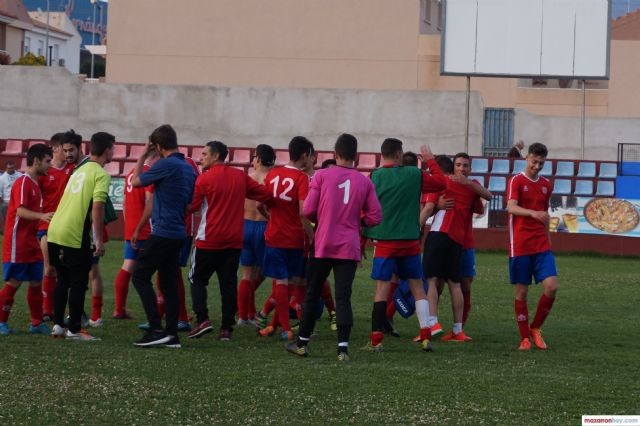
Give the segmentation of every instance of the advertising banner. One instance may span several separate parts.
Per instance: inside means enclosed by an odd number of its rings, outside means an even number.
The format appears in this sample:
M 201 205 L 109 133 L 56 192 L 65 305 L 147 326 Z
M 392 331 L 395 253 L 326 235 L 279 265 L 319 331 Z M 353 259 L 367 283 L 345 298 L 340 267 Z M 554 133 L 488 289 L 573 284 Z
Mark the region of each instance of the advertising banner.
M 125 184 L 125 178 L 116 178 L 112 177 L 111 180 L 108 194 L 111 200 L 116 211 L 121 211 L 123 206 L 123 200 Z
M 551 199 L 549 212 L 550 218 L 550 232 L 563 232 L 640 237 L 640 229 L 639 225 L 640 217 L 640 200 L 630 200 L 611 198 L 597 198 L 553 195 Z

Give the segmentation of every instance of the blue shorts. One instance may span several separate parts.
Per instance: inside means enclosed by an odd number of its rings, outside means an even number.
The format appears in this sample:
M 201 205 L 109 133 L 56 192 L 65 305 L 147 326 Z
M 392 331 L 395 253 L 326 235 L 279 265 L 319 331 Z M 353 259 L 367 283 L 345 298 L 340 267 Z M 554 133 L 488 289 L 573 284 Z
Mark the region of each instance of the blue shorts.
M 9 281 L 10 278 L 20 282 L 29 281 L 42 281 L 43 277 L 44 268 L 42 260 L 37 262 L 25 263 L 19 263 L 3 262 L 4 281 Z
M 476 275 L 475 258 L 475 249 L 471 248 L 472 249 L 463 249 L 461 260 L 461 267 L 462 277 L 473 277 Z
M 47 235 L 48 231 L 49 230 L 38 230 L 36 236 L 39 242 L 41 240 L 43 236 Z
M 244 219 L 244 232 L 243 247 L 240 258 L 240 264 L 243 266 L 257 266 L 261 268 L 263 267 L 264 256 L 265 252 L 265 240 L 264 235 L 267 221 L 258 221 L 248 220 Z
M 401 256 L 385 258 L 386 257 L 375 257 L 373 260 L 373 264 L 371 276 L 372 279 L 382 281 L 390 281 L 394 272 L 400 280 L 415 279 L 422 279 L 423 275 L 422 265 L 420 255 L 418 254 L 411 256 Z
M 557 276 L 557 271 L 554 257 L 551 251 L 547 251 L 531 255 L 517 256 L 509 258 L 509 271 L 511 284 L 517 284 L 530 285 L 533 278 L 537 284 L 549 277 Z
M 139 252 L 139 248 L 143 245 L 145 240 L 138 240 L 137 243 L 137 248 L 134 248 L 131 244 L 130 240 L 126 240 L 125 242 L 124 249 L 124 259 L 127 260 L 137 260 L 137 257 Z
M 179 262 L 179 266 L 182 267 L 188 266 L 187 265 L 190 257 L 193 239 L 193 237 L 189 236 L 185 239 L 180 253 Z
M 295 249 L 277 248 L 266 246 L 263 266 L 263 274 L 268 277 L 281 280 L 296 277 L 305 277 L 306 264 L 303 251 L 302 249 Z

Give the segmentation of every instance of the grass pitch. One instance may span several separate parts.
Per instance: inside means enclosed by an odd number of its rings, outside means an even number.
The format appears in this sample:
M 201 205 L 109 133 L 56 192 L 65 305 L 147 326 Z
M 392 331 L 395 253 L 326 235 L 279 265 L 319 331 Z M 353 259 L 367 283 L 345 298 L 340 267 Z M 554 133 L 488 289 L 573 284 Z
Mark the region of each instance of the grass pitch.
M 355 323 L 350 350 L 351 362 L 344 366 L 335 362 L 335 333 L 330 331 L 325 314 L 318 324 L 310 346 L 310 357 L 301 360 L 285 352 L 283 343 L 274 338 L 260 340 L 252 329 L 236 328 L 231 342 L 217 342 L 215 332 L 195 341 L 182 336 L 183 349 L 139 349 L 131 344 L 141 335 L 134 325 L 145 320 L 137 294 L 131 285 L 128 304 L 135 321 L 112 321 L 112 284 L 121 262 L 122 242 L 110 242 L 101 265 L 105 283 L 105 327 L 91 331 L 104 340 L 90 343 L 53 340 L 47 336 L 27 335 L 28 315 L 24 287 L 19 290 L 9 323 L 19 332 L 0 339 L 0 420 L 5 424 L 215 424 L 353 423 L 516 424 L 579 424 L 582 414 L 640 414 L 640 352 L 638 320 L 640 262 L 636 260 L 582 256 L 557 256 L 560 287 L 557 300 L 544 328 L 549 351 L 517 352 L 518 331 L 513 318 L 513 291 L 507 279 L 507 259 L 505 253 L 478 253 L 478 276 L 473 286 L 473 307 L 466 331 L 475 340 L 465 344 L 434 342 L 435 353 L 424 353 L 410 341 L 417 331 L 417 319 L 395 319 L 402 338 L 385 337 L 385 352 L 377 354 L 359 351 L 368 338 L 373 287 L 369 276 L 370 262 L 358 271 L 353 296 Z M 214 325 L 219 325 L 219 292 L 215 278 L 208 289 Z M 452 321 L 446 289 L 440 310 L 441 323 L 448 329 Z M 530 291 L 530 315 L 534 314 L 541 287 Z M 264 283 L 256 300 L 262 303 L 271 285 Z

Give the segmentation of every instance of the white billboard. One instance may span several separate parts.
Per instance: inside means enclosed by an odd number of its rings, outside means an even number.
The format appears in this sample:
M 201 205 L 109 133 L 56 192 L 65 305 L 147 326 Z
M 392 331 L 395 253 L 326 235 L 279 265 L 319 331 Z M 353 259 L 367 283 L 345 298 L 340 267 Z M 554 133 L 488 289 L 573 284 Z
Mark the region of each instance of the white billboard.
M 611 9 L 609 0 L 444 0 L 444 22 L 441 51 L 441 75 L 531 77 L 549 77 L 583 79 L 609 79 L 610 13 Z

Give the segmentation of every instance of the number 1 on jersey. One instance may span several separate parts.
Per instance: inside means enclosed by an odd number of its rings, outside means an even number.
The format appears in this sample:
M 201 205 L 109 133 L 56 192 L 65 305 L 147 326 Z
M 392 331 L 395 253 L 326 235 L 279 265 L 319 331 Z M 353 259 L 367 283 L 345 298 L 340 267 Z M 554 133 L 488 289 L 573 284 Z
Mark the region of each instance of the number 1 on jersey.
M 344 189 L 343 202 L 345 205 L 348 204 L 349 200 L 350 192 L 350 179 L 346 179 L 342 184 L 338 185 L 339 190 L 340 189 Z

